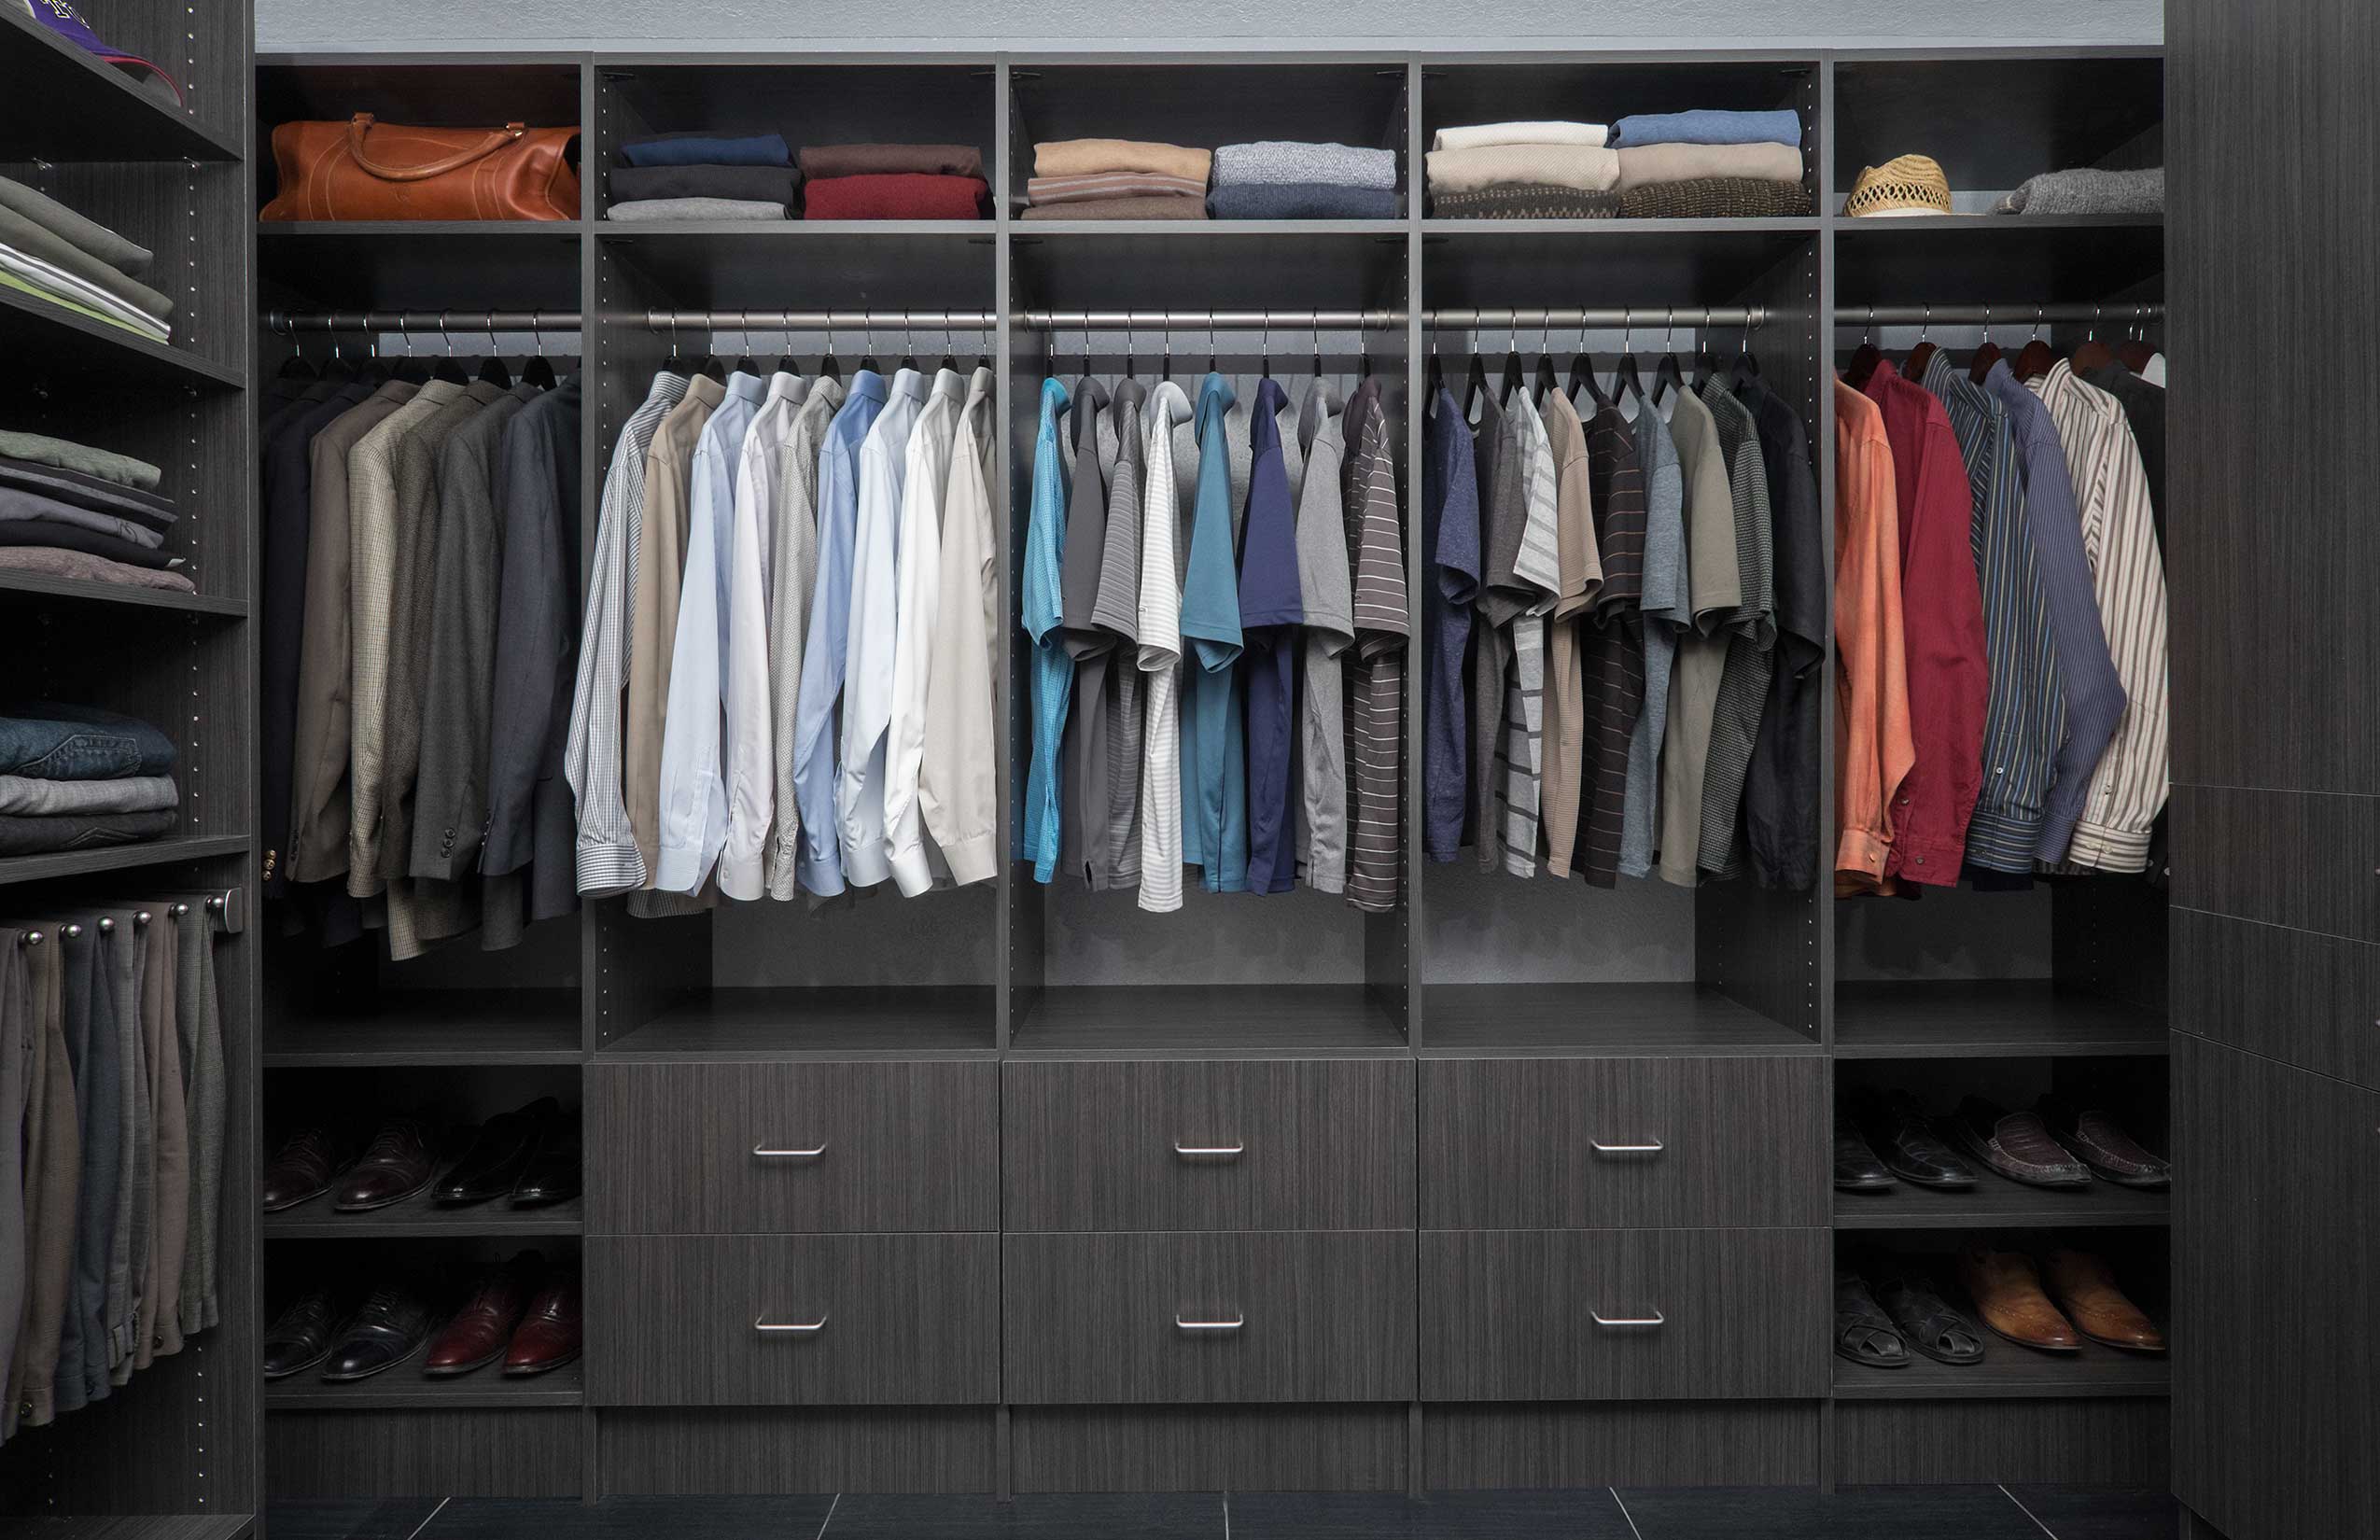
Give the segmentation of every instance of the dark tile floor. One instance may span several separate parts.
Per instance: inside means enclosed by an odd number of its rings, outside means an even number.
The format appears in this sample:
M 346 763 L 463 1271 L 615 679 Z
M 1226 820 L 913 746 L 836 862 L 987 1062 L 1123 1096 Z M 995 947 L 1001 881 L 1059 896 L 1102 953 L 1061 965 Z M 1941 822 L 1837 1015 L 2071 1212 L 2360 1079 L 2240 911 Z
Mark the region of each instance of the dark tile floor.
M 1826 1497 L 1808 1489 L 1614 1490 L 1440 1493 L 1422 1503 L 1385 1494 L 1229 1494 L 1021 1496 L 1005 1505 L 987 1498 L 857 1494 L 765 1498 L 611 1498 L 596 1503 L 458 1498 L 274 1505 L 266 1517 L 272 1540 L 2173 1540 L 2177 1529 L 2174 1504 L 2163 1492 L 2090 1489 L 1973 1487 L 1849 1489 Z

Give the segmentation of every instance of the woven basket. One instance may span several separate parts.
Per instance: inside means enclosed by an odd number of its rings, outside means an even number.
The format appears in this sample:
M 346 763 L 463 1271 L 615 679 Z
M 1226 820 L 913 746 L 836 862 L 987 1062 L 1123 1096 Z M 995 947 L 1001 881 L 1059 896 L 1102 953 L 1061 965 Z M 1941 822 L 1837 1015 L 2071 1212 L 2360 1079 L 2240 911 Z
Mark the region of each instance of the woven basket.
M 1863 168 L 1842 210 L 1845 217 L 1855 217 L 1895 214 L 1953 214 L 1949 182 L 1938 162 L 1923 155 L 1902 155 L 1879 167 Z

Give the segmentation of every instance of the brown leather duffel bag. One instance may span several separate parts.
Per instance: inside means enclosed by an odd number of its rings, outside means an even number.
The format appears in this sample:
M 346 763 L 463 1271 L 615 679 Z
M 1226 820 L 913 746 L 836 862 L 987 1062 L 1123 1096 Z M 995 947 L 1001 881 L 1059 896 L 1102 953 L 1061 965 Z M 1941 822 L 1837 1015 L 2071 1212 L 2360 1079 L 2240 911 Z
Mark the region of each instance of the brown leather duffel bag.
M 272 134 L 280 190 L 259 217 L 266 220 L 568 220 L 581 216 L 580 181 L 569 154 L 580 135 L 578 129 L 530 129 L 516 121 L 496 130 L 428 128 L 377 124 L 372 115 L 359 112 L 349 122 L 301 121 L 280 124 Z

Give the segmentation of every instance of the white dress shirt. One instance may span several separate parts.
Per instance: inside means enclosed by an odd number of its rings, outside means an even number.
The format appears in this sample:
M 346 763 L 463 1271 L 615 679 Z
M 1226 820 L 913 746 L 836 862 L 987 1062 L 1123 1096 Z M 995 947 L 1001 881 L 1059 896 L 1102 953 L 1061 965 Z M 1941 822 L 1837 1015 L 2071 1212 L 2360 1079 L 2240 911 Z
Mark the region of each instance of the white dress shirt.
M 993 374 L 977 367 L 957 416 L 949 459 L 938 564 L 939 594 L 926 687 L 926 733 L 918 786 L 921 818 L 959 885 L 989 880 L 997 875 L 998 845 L 997 744 L 993 655 L 999 624 L 991 484 Z
M 718 868 L 720 892 L 737 901 L 758 899 L 763 890 L 763 854 L 774 814 L 775 795 L 769 617 L 773 613 L 778 447 L 786 441 L 806 393 L 806 381 L 780 371 L 769 380 L 766 398 L 743 435 L 735 482 L 728 573 L 723 775 L 726 820 Z
M 917 370 L 903 368 L 889 382 L 886 403 L 861 443 L 858 464 L 857 500 L 836 810 L 847 887 L 878 885 L 891 876 L 885 835 L 887 748 L 892 704 L 898 619 L 898 537 L 909 438 L 922 408 L 929 382 Z
M 956 422 L 966 384 L 954 369 L 936 372 L 930 396 L 908 434 L 898 537 L 897 576 L 898 596 L 891 706 L 888 730 L 884 809 L 887 851 L 893 876 L 904 896 L 917 896 L 933 886 L 935 861 L 928 848 L 918 796 L 926 741 L 929 735 L 928 688 L 940 597 L 941 533 Z
M 845 396 L 841 381 L 827 374 L 809 380 L 806 393 L 776 453 L 774 533 L 771 559 L 769 637 L 775 786 L 772 831 L 766 843 L 765 875 L 768 896 L 781 902 L 792 900 L 798 888 L 801 836 L 798 791 L 794 778 L 799 703 L 810 609 L 819 569 L 818 504 L 820 482 L 820 454 L 826 432 Z
M 1193 408 L 1180 385 L 1169 380 L 1156 385 L 1149 399 L 1136 665 L 1149 677 L 1141 785 L 1141 875 L 1137 906 L 1155 913 L 1180 910 L 1183 901 L 1183 819 L 1181 806 L 1181 733 L 1179 721 L 1182 580 L 1179 556 L 1180 510 L 1174 455 L 1175 427 L 1189 421 Z

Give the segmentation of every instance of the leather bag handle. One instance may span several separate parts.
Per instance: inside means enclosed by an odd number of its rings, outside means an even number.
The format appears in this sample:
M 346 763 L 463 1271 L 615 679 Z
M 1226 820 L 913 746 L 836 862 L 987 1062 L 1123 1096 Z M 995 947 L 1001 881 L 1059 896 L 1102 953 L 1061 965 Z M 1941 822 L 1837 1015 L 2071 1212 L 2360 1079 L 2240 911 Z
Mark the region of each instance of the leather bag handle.
M 489 132 L 483 143 L 458 151 L 441 160 L 414 167 L 392 167 L 376 162 L 366 154 L 365 136 L 376 120 L 371 113 L 358 113 L 353 116 L 347 130 L 347 147 L 353 160 L 365 171 L 379 178 L 393 181 L 420 181 L 438 176 L 476 161 L 525 135 L 525 122 L 509 122 L 503 129 Z

